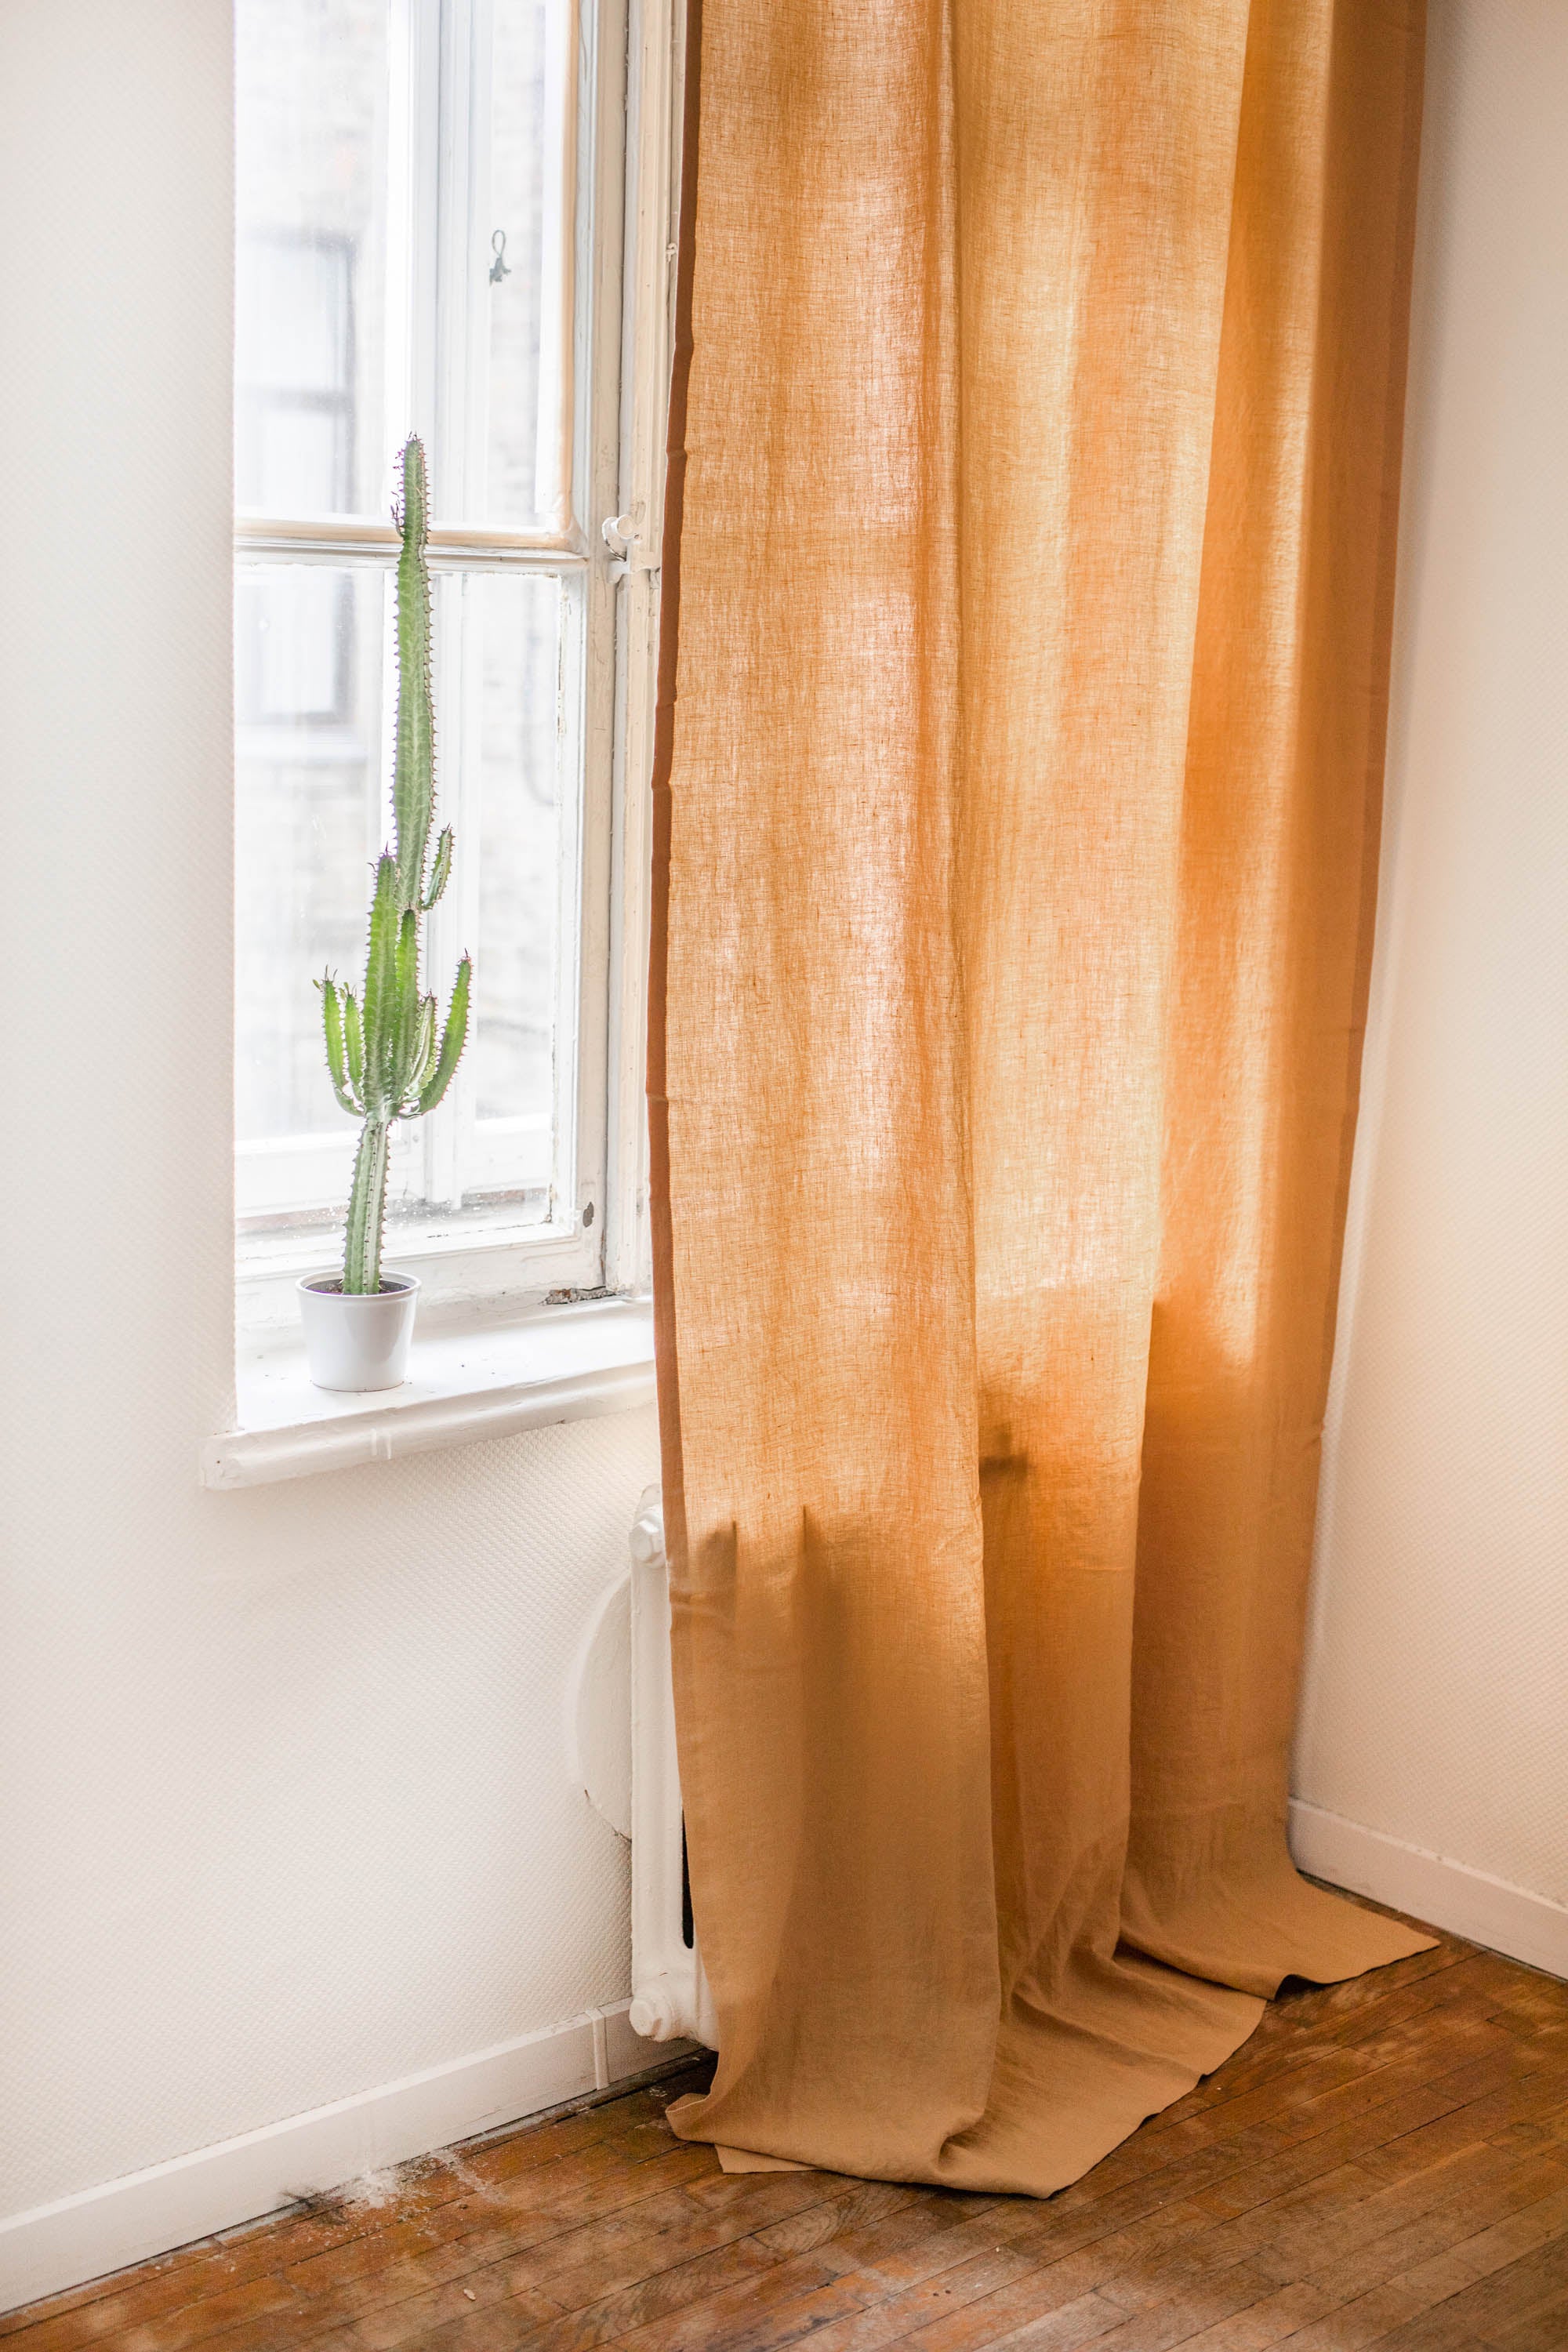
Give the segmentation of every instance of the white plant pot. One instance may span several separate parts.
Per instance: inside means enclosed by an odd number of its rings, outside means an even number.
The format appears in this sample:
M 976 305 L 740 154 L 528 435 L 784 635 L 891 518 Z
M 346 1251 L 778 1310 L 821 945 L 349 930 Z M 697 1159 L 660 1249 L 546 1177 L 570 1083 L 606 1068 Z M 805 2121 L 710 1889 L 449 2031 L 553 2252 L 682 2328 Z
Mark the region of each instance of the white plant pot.
M 319 1274 L 301 1278 L 298 1285 L 305 1337 L 309 1374 L 312 1383 L 327 1391 L 360 1392 L 394 1389 L 405 1381 L 419 1280 L 408 1275 L 384 1275 L 380 1294 L 345 1295 L 337 1274 Z

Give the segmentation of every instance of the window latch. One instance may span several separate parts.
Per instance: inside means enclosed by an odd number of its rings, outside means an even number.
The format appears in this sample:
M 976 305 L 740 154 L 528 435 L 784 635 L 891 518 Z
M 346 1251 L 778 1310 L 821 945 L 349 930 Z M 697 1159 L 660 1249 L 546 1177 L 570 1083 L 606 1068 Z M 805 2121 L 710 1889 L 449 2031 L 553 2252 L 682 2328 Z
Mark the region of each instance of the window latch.
M 633 571 L 643 572 L 658 569 L 657 561 L 650 561 L 641 541 L 640 509 L 634 512 L 606 518 L 602 524 L 602 538 L 615 559 L 608 568 L 608 576 L 614 583 L 627 578 Z

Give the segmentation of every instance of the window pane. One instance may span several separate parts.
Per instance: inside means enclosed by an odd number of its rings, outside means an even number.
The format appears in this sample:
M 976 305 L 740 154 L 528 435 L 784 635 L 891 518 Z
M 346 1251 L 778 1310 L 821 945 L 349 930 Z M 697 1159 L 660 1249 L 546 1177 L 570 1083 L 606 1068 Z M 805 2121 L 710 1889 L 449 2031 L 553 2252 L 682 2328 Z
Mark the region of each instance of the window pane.
M 237 1115 L 238 1214 L 247 1223 L 300 1216 L 346 1198 L 354 1139 L 353 1124 L 337 1106 L 325 1068 L 318 978 L 326 968 L 356 981 L 363 960 L 371 863 L 383 836 L 383 656 L 390 594 L 385 572 L 310 566 L 242 565 L 237 580 Z M 395 1188 L 417 1187 L 410 1152 L 400 1137 Z
M 247 1229 L 330 1223 L 347 1197 L 357 1125 L 337 1104 L 326 1072 L 317 980 L 325 969 L 360 988 L 374 859 L 390 835 L 393 582 L 382 569 L 258 562 L 240 565 L 237 583 L 237 1114 L 238 1213 Z M 474 573 L 437 577 L 435 602 L 438 730 L 437 823 L 453 825 L 458 845 L 448 893 L 426 921 L 426 982 L 445 1004 L 460 952 L 472 950 L 475 971 L 469 1043 L 456 1083 L 437 1114 L 394 1127 L 388 1209 L 394 1223 L 467 1202 L 509 1203 L 509 1222 L 535 1222 L 550 1215 L 557 1143 L 555 1051 L 563 841 L 559 688 L 563 590 L 552 576 Z
M 468 625 L 476 632 L 479 681 L 479 788 L 482 805 L 471 1076 L 475 1119 L 469 1175 L 474 1191 L 525 1191 L 547 1181 L 553 1156 L 555 1042 L 563 843 L 561 737 L 558 718 L 563 604 L 560 582 L 535 575 L 472 575 L 467 583 Z
M 562 0 L 495 0 L 489 84 L 490 217 L 477 225 L 489 288 L 484 491 L 485 519 L 515 526 L 550 518 L 563 486 L 561 328 L 563 151 L 560 131 L 564 8 Z
M 237 479 L 239 506 L 279 516 L 383 511 L 389 474 L 386 332 L 389 43 L 388 0 L 237 0 Z

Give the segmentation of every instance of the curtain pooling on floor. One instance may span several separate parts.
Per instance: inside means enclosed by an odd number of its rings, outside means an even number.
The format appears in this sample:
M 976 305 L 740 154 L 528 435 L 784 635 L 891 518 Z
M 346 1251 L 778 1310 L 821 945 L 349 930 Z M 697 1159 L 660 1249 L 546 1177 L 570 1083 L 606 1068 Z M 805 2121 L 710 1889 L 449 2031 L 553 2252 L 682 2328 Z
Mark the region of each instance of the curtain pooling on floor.
M 679 1740 L 695 1914 L 722 2041 L 712 2092 L 672 2112 L 686 2135 L 848 2172 L 1046 2193 L 1069 2180 L 1237 2046 L 1287 1973 L 1335 1979 L 1420 1947 L 1421 1939 L 1305 1885 L 1285 1849 L 1287 1775 L 1365 991 L 1384 738 L 1422 36 L 1420 0 L 705 0 L 692 21 L 658 757 L 651 1111 L 660 1390 Z

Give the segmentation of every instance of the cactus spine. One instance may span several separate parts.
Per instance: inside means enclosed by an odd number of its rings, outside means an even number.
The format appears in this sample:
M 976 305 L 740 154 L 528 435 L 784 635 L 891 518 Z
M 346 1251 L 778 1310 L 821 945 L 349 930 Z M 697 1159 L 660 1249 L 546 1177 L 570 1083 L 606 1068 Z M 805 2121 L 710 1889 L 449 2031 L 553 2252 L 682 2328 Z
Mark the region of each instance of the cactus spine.
M 321 981 L 327 1064 L 339 1105 L 363 1121 L 350 1197 L 342 1288 L 347 1294 L 376 1293 L 381 1287 L 381 1251 L 391 1125 L 397 1120 L 420 1117 L 438 1105 L 449 1086 L 466 1041 L 471 973 L 468 954 L 459 964 L 444 1026 L 438 1027 L 437 996 L 420 993 L 420 921 L 440 898 L 449 877 L 454 840 L 449 826 L 440 833 L 432 860 L 429 847 L 435 804 L 430 586 L 425 551 L 429 504 L 423 445 L 412 436 L 401 452 L 401 497 L 393 513 L 401 533 L 396 593 L 398 683 L 394 782 L 395 845 L 377 860 L 363 982 L 358 996 L 328 971 Z

